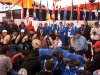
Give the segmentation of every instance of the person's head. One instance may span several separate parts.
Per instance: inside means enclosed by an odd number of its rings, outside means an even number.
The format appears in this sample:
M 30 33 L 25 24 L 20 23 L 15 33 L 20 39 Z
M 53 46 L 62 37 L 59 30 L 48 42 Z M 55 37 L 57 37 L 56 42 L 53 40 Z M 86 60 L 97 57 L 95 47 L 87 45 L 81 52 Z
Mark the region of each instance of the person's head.
M 66 23 L 66 27 L 68 28 L 69 27 L 69 23 Z
M 43 24 L 40 22 L 39 21 L 38 26 L 41 26 Z
M 29 32 L 30 36 L 31 35 L 35 34 L 35 32 L 32 28 Z
M 44 40 L 44 35 L 40 36 L 40 39 L 41 41 Z
M 3 36 L 6 36 L 7 34 L 7 30 L 3 30 L 2 33 Z
M 91 73 L 85 70 L 78 70 L 77 74 L 75 75 L 93 75 Z
M 76 33 L 76 38 L 79 38 L 81 36 L 81 32 L 79 31 L 77 32 Z
M 100 52 L 100 41 L 98 41 L 93 45 L 92 46 L 95 50 L 95 52 Z
M 18 34 L 17 30 L 16 32 L 15 30 L 12 34 L 12 35 L 17 36 Z
M 23 29 L 22 28 L 20 32 L 22 36 L 23 35 L 25 34 L 25 30 Z
M 44 24 L 44 27 L 47 27 L 48 25 L 46 21 Z
M 28 25 L 31 26 L 32 26 L 32 21 L 29 21 Z
M 83 24 L 81 24 L 81 28 L 84 28 L 85 25 Z
M 20 25 L 21 26 L 25 26 L 25 23 L 22 21 Z
M 98 21 L 94 23 L 95 27 L 97 28 L 99 25 L 99 21 Z
M 60 36 L 58 34 L 56 37 L 56 40 L 60 40 Z
M 59 51 L 57 54 L 57 58 L 58 62 L 61 62 L 63 59 L 63 53 L 62 55 Z
M 13 19 L 12 21 L 11 19 L 9 22 L 10 25 L 13 25 L 14 23 Z
M 53 34 L 55 33 L 51 30 L 50 29 L 49 34 Z
M 63 23 L 61 22 L 58 24 L 61 26 L 63 26 Z
M 40 33 L 43 33 L 44 31 L 42 27 L 40 30 Z
M 73 21 L 72 23 L 71 21 L 70 26 L 73 27 L 74 25 Z
M 31 56 L 31 51 L 29 50 L 24 50 L 23 49 L 22 54 L 24 56 L 24 60 L 25 59 L 30 56 Z
M 86 27 L 88 24 L 87 20 L 84 20 L 83 22 Z
M 8 56 L 9 55 L 9 51 L 10 47 L 7 45 L 6 45 L 2 47 L 0 51 L 0 55 L 1 54 Z
M 53 61 L 51 60 L 47 60 L 45 64 L 45 70 L 50 71 L 53 69 Z

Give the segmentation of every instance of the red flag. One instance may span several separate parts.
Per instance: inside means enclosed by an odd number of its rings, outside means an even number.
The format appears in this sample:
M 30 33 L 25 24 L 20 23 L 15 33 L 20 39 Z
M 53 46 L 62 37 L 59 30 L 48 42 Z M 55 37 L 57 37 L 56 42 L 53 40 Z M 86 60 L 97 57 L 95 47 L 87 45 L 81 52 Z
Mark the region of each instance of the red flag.
M 52 20 L 55 20 L 55 5 L 53 0 L 53 4 L 52 15 Z
M 78 14 L 77 19 L 80 20 L 80 5 L 78 5 L 78 9 L 77 12 Z
M 55 2 L 60 1 L 62 0 L 54 0 Z

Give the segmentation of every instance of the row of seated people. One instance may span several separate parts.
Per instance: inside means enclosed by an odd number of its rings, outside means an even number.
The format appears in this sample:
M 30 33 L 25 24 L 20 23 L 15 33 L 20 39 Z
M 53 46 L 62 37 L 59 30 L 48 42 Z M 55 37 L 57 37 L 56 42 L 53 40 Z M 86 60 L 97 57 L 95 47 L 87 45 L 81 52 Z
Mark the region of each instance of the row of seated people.
M 40 47 L 40 45 L 37 49 L 35 48 L 36 49 L 27 50 L 23 50 L 20 52 L 14 54 L 13 56 L 9 57 L 8 57 L 10 53 L 9 50 L 10 50 L 10 46 L 7 45 L 2 47 L 0 50 L 0 74 L 3 75 L 96 75 L 94 74 L 99 75 L 100 69 L 99 71 L 100 67 L 100 59 L 99 61 L 100 53 L 100 41 L 98 41 L 91 47 L 95 48 L 96 53 L 93 57 L 93 60 L 89 62 L 90 61 L 88 61 L 82 56 L 78 54 L 74 53 L 72 53 L 68 50 L 64 50 L 58 46 L 56 46 L 51 49 L 45 49 Z

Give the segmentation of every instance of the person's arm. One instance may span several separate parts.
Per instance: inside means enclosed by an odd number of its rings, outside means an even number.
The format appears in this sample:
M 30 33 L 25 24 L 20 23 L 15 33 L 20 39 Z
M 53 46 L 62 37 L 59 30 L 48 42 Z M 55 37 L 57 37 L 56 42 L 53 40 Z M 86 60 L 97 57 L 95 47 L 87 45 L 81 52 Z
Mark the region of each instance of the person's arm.
M 27 35 L 22 39 L 22 43 L 26 42 L 27 40 L 28 42 L 28 35 Z
M 3 40 L 3 44 L 7 44 L 10 40 L 10 35 L 7 35 Z
M 16 45 L 17 44 L 20 38 L 20 35 L 18 35 L 15 41 Z
M 5 63 L 7 72 L 11 72 L 12 70 L 12 63 L 9 57 L 6 61 L 6 65 Z
M 37 34 L 35 34 L 32 38 L 32 40 L 36 39 L 37 38 Z

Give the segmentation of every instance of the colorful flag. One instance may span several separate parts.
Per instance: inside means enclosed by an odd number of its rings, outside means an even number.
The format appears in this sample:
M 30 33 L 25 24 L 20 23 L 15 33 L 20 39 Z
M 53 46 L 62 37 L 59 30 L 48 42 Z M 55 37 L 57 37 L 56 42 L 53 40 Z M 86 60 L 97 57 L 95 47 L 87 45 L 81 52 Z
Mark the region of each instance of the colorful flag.
M 92 18 L 92 10 L 91 6 L 89 12 L 89 16 L 88 20 L 90 20 L 91 22 Z
M 67 12 L 67 7 L 65 7 L 64 10 L 63 20 L 66 20 Z
M 52 18 L 51 16 L 52 20 L 55 20 L 55 4 L 53 0 L 53 5 L 52 14 Z
M 32 5 L 31 0 L 27 0 L 27 7 L 26 18 L 27 20 L 29 17 L 29 10 L 31 7 L 31 3 Z
M 58 20 L 60 20 L 60 17 L 61 7 L 61 5 L 59 9 L 58 7 Z
M 99 0 L 98 1 L 98 3 L 96 7 L 95 18 L 95 20 L 98 20 L 98 16 L 99 6 Z
M 21 6 L 22 4 L 21 13 L 21 19 L 25 18 L 24 17 L 24 11 L 23 0 L 21 0 Z
M 39 20 L 42 21 L 42 6 L 41 2 L 43 1 L 40 0 L 40 4 L 39 13 Z
M 84 5 L 83 12 L 83 20 L 86 20 L 86 0 Z
M 50 20 L 50 14 L 48 4 L 48 0 L 47 1 L 47 12 L 46 19 L 49 20 Z
M 35 3 L 34 1 L 33 8 L 33 21 L 36 17 L 36 12 L 34 6 L 35 8 Z
M 80 20 L 80 5 L 78 5 L 78 7 L 77 14 L 78 12 L 77 20 Z
M 73 20 L 74 18 L 74 9 L 73 0 L 72 1 L 71 12 L 70 20 Z

